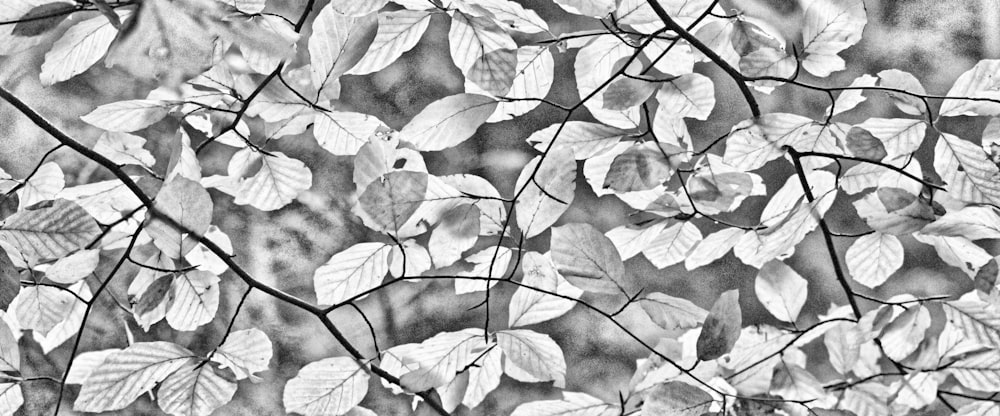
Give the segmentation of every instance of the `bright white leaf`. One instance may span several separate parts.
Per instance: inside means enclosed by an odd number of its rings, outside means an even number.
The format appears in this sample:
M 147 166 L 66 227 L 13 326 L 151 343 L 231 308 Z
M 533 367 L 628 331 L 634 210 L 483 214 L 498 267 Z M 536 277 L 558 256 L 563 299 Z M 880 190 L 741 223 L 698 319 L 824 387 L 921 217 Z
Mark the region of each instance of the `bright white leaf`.
M 808 282 L 790 267 L 780 261 L 774 260 L 767 263 L 762 267 L 755 280 L 755 292 L 759 300 L 774 317 L 785 322 L 795 322 L 805 302 L 807 295 Z
M 22 210 L 40 202 L 52 200 L 65 188 L 65 177 L 63 172 L 59 165 L 54 162 L 47 162 L 40 166 L 34 175 L 25 182 L 23 187 L 17 191 L 18 199 L 18 209 Z
M 927 125 L 923 120 L 907 119 L 895 119 L 871 118 L 855 126 L 866 130 L 883 142 L 888 159 L 909 155 L 918 149 L 923 140 Z
M 209 416 L 217 409 L 223 406 L 231 401 L 237 389 L 237 384 L 218 375 L 211 365 L 203 365 L 192 361 L 187 363 L 163 380 L 157 392 L 158 397 L 157 404 L 166 413 L 176 416 Z
M 893 360 L 901 361 L 916 350 L 924 339 L 926 331 L 931 326 L 931 317 L 927 308 L 922 305 L 908 308 L 901 313 L 883 329 L 880 338 L 886 355 Z
M 534 401 L 521 404 L 511 413 L 511 416 L 607 416 L 612 412 L 616 410 L 615 407 L 589 395 L 582 393 L 569 392 L 563 391 L 563 399 L 557 400 L 550 400 Z
M 686 299 L 671 296 L 658 292 L 654 292 L 640 299 L 639 304 L 651 319 L 659 326 L 669 331 L 695 328 L 701 325 L 709 313 Z
M 1000 99 L 1000 92 L 997 88 L 994 78 L 996 73 L 1000 70 L 1000 60 L 982 60 L 971 69 L 960 75 L 946 95 L 952 97 L 986 98 L 996 100 Z M 948 117 L 964 115 L 973 116 L 991 116 L 1000 114 L 1000 103 L 988 101 L 976 101 L 957 99 L 949 99 L 941 101 L 940 116 Z
M 637 228 L 631 225 L 626 225 L 620 226 L 606 232 L 605 235 L 614 244 L 623 261 L 633 257 L 649 246 L 651 242 L 657 238 L 666 227 L 667 221 L 657 221 L 641 228 Z
M 918 233 L 914 233 L 913 236 L 916 240 L 934 247 L 939 257 L 946 263 L 960 269 L 964 272 L 971 278 L 975 278 L 980 268 L 981 268 L 994 258 L 987 251 L 975 244 L 970 240 L 964 237 L 945 237 Z
M 374 15 L 362 17 L 350 17 L 337 12 L 332 2 L 318 13 L 312 25 L 312 35 L 309 39 L 308 47 L 311 65 L 309 67 L 313 84 L 320 90 L 332 90 L 336 79 L 350 68 L 361 56 L 356 51 L 364 51 L 365 45 L 361 44 L 362 39 L 369 28 L 374 27 L 376 20 Z M 359 4 L 363 4 L 368 2 L 354 2 Z
M 505 28 L 516 31 L 530 34 L 543 32 L 547 32 L 549 29 L 545 20 L 541 18 L 533 11 L 525 8 L 515 1 L 507 0 L 470 0 L 467 2 L 484 9 L 491 13 L 493 18 L 502 23 Z
M 805 6 L 805 17 L 802 35 L 804 50 L 806 56 L 802 63 L 803 68 L 816 76 L 824 77 L 835 71 L 844 69 L 844 61 L 837 56 L 839 52 L 855 44 L 861 40 L 863 30 L 867 22 L 865 7 L 863 0 L 814 0 Z
M 416 45 L 426 30 L 433 14 L 423 11 L 401 10 L 392 12 L 378 13 L 378 29 L 375 37 L 363 58 L 347 72 L 348 74 L 363 75 L 378 71 L 390 65 L 404 53 Z
M 614 10 L 616 5 L 614 0 L 556 0 L 556 3 L 566 11 L 575 14 L 592 17 L 603 18 Z
M 113 162 L 120 165 L 126 164 L 142 166 L 148 168 L 152 168 L 156 161 L 153 155 L 147 150 L 142 147 L 146 144 L 146 139 L 132 134 L 115 132 L 105 132 L 98 140 L 93 147 L 93 150 L 103 155 Z
M 559 274 L 550 256 L 532 252 L 526 252 L 521 259 L 522 268 L 524 272 L 520 283 L 528 287 L 519 287 L 514 293 L 510 301 L 508 322 L 510 327 L 524 326 L 546 321 L 561 316 L 570 310 L 576 303 L 572 299 L 577 299 L 582 295 L 583 291 L 573 286 Z M 536 288 L 569 297 L 570 299 L 554 296 L 539 292 L 529 288 Z
M 626 272 L 618 251 L 610 240 L 591 225 L 583 223 L 573 223 L 553 228 L 550 245 L 552 259 L 557 266 L 557 270 L 576 286 L 584 290 L 605 293 L 623 293 L 631 295 L 635 288 L 634 278 Z
M 851 110 L 867 99 L 862 94 L 864 90 L 860 89 L 851 89 L 842 91 L 837 97 L 834 102 L 833 115 L 837 115 Z M 848 87 L 874 87 L 879 79 L 868 74 L 863 74 L 854 80 Z M 829 113 L 829 107 L 826 112 Z
M 874 288 L 882 284 L 897 270 L 902 266 L 904 258 L 904 247 L 896 236 L 879 232 L 875 232 L 856 239 L 845 254 L 845 259 L 853 280 L 869 288 Z
M 503 371 L 501 361 L 503 351 L 499 348 L 494 347 L 477 361 L 476 365 L 468 369 L 468 385 L 462 400 L 462 404 L 472 409 L 480 404 L 487 394 L 496 389 L 499 385 Z
M 21 328 L 33 330 L 43 336 L 47 334 L 58 324 L 64 321 L 72 311 L 76 303 L 81 302 L 70 291 L 50 286 L 30 286 L 21 289 L 12 302 L 17 307 L 8 309 L 14 314 Z
M 561 124 L 554 124 L 531 134 L 526 140 L 530 144 L 538 151 L 543 152 L 551 145 L 555 148 L 565 147 L 569 149 L 576 160 L 586 160 L 614 147 L 624 136 L 629 135 L 628 131 L 596 123 L 572 120 Z M 556 132 L 560 133 L 556 137 Z
M 687 270 L 693 270 L 697 268 L 711 263 L 722 257 L 738 243 L 740 238 L 746 231 L 736 228 L 725 228 L 707 236 L 695 245 L 695 247 L 689 251 L 685 258 L 685 266 Z
M 21 388 L 20 383 L 14 383 L 0 382 L 0 414 L 9 415 L 13 415 L 24 403 L 24 399 Z
M 954 376 L 961 385 L 971 389 L 986 392 L 994 392 L 1000 390 L 1000 354 L 996 354 L 996 350 L 992 350 L 971 355 L 949 364 L 947 371 Z
M 363 16 L 379 10 L 387 4 L 389 0 L 375 0 L 361 1 L 361 2 L 353 0 L 332 0 L 329 7 L 338 13 L 349 16 Z
M 107 349 L 105 350 L 91 351 L 82 353 L 74 357 L 72 366 L 66 378 L 66 383 L 79 385 L 84 383 L 91 373 L 102 364 L 108 356 L 116 352 L 121 351 L 120 349 Z
M 964 237 L 974 241 L 984 239 L 1000 239 L 1000 216 L 994 208 L 985 206 L 970 206 L 954 211 L 950 211 L 930 224 L 921 229 L 920 233 L 943 236 Z
M 516 182 L 516 189 L 524 189 L 515 205 L 516 220 L 525 238 L 532 238 L 549 228 L 568 208 L 575 196 L 576 163 L 569 151 L 561 147 L 550 151 L 543 160 L 541 155 L 534 158 L 523 168 Z
M 565 385 L 566 364 L 560 347 L 547 335 L 522 329 L 520 330 L 507 330 L 499 331 L 496 335 L 498 344 L 503 350 L 507 358 L 504 368 L 504 373 L 517 380 L 527 382 L 533 382 L 554 381 L 554 386 L 562 389 Z
M 527 45 L 519 48 L 515 51 L 516 57 L 516 64 L 513 71 L 513 77 L 509 86 L 509 90 L 501 97 L 514 99 L 523 98 L 544 98 L 548 93 L 554 80 L 554 60 L 551 52 L 548 47 Z M 542 103 L 538 101 L 524 100 L 507 101 L 500 99 L 497 106 L 492 115 L 488 118 L 486 122 L 496 122 L 510 119 L 527 113 Z M 482 88 L 467 79 L 466 90 L 475 93 Z M 486 0 L 495 1 L 517 4 L 507 0 Z
M 444 216 L 442 220 L 432 232 L 428 245 L 429 253 L 434 263 L 435 267 L 439 268 L 448 266 L 459 260 L 464 252 L 470 249 L 476 242 L 480 233 L 480 220 L 481 214 L 479 209 L 476 205 L 468 204 L 462 204 L 448 211 Z
M 421 391 L 445 385 L 457 376 L 458 372 L 464 369 L 476 359 L 486 347 L 481 329 L 472 328 L 454 332 L 446 332 L 440 333 L 420 343 L 419 346 L 409 351 L 402 357 L 404 363 L 411 365 L 413 370 L 403 374 L 400 378 L 403 385 L 410 391 Z
M 136 343 L 123 350 L 110 354 L 87 378 L 74 404 L 74 410 L 82 412 L 100 412 L 123 409 L 144 393 L 149 391 L 158 383 L 175 371 L 196 358 L 192 352 L 173 343 L 158 341 L 150 342 Z
M 657 268 L 661 269 L 684 261 L 691 249 L 702 240 L 702 235 L 698 228 L 693 223 L 686 221 L 681 221 L 664 230 L 643 249 L 642 253 Z
M 512 50 L 517 49 L 517 45 L 511 37 L 492 20 L 484 17 L 471 16 L 461 12 L 455 12 L 448 36 L 451 55 L 456 66 L 464 73 L 474 66 L 477 60 L 481 60 L 486 55 L 499 50 L 505 49 Z
M 10 327 L 6 322 L 0 321 L 0 350 L 0 371 L 5 372 L 17 372 L 20 368 L 20 354 L 18 342 L 13 333 Z
M 170 326 L 179 331 L 192 331 L 203 325 L 212 321 L 218 309 L 219 303 L 219 277 L 206 271 L 194 270 L 179 275 L 173 278 L 169 296 L 170 301 L 165 317 Z
M 45 60 L 41 67 L 40 80 L 43 86 L 48 86 L 66 80 L 85 71 L 104 56 L 113 40 L 118 35 L 118 31 L 107 17 L 100 15 L 73 25 L 53 45 L 51 50 L 45 54 Z M 127 11 L 116 12 L 120 20 L 125 20 L 131 13 Z
M 265 155 L 261 160 L 262 164 L 259 171 L 250 178 L 243 180 L 233 202 L 239 205 L 251 205 L 260 210 L 267 211 L 279 209 L 292 202 L 298 195 L 312 186 L 312 173 L 304 163 L 296 159 L 290 158 L 279 152 L 274 152 L 270 155 Z
M 468 271 L 459 272 L 459 276 L 486 277 L 497 279 L 503 278 L 514 252 L 508 247 L 499 246 L 501 247 L 489 247 L 470 255 L 466 257 L 465 261 L 473 264 L 473 268 Z M 456 294 L 463 294 L 486 290 L 489 287 L 493 287 L 498 282 L 494 280 L 487 281 L 471 279 L 456 279 L 455 284 Z
M 953 327 L 969 342 L 974 342 L 983 347 L 994 348 L 1000 348 L 1000 308 L 990 303 L 981 301 L 972 297 L 964 297 L 959 300 L 944 302 L 942 306 L 947 320 L 947 325 Z
M 100 250 L 82 250 L 68 256 L 61 258 L 45 270 L 45 275 L 48 279 L 61 284 L 72 284 L 84 278 L 96 269 L 100 260 Z
M 232 332 L 213 355 L 212 360 L 220 364 L 220 368 L 228 368 L 232 370 L 238 380 L 253 378 L 255 373 L 267 370 L 269 362 L 273 353 L 273 348 L 271 342 L 263 332 L 257 329 L 249 329 Z
M 682 75 L 670 81 L 663 83 L 656 95 L 659 105 L 665 107 L 674 117 L 689 117 L 701 120 L 706 120 L 715 106 L 716 102 L 714 85 L 709 77 L 695 73 Z
M 483 123 L 490 117 L 497 105 L 496 100 L 486 96 L 474 94 L 456 94 L 441 99 L 431 103 L 413 118 L 399 133 L 402 140 L 410 142 L 420 151 L 431 151 L 442 150 L 459 144 L 470 138 Z
M 360 403 L 367 393 L 369 376 L 363 367 L 359 366 L 351 357 L 334 357 L 317 361 L 306 365 L 299 371 L 297 376 L 289 380 L 285 386 L 283 397 L 284 409 L 290 413 L 294 412 L 306 416 L 343 415 Z
M 84 122 L 108 131 L 119 132 L 131 132 L 145 128 L 163 119 L 174 107 L 176 103 L 156 100 L 130 100 L 111 103 L 100 106 L 88 114 L 81 117 Z
M 332 256 L 324 265 L 317 269 L 314 275 L 314 283 L 317 295 L 317 300 L 320 304 L 331 305 L 337 304 L 376 286 L 383 280 L 388 270 L 391 247 L 383 243 L 373 242 L 357 244 Z
M 919 81 L 910 73 L 896 69 L 889 69 L 878 72 L 879 82 L 880 86 L 919 95 L 924 95 L 927 93 Z M 899 92 L 886 92 L 897 107 L 906 114 L 921 116 L 928 110 L 921 98 L 916 96 Z
M 329 152 L 335 155 L 355 155 L 369 140 L 383 124 L 376 116 L 353 112 L 328 111 L 330 112 L 316 112 L 313 133 L 319 145 Z

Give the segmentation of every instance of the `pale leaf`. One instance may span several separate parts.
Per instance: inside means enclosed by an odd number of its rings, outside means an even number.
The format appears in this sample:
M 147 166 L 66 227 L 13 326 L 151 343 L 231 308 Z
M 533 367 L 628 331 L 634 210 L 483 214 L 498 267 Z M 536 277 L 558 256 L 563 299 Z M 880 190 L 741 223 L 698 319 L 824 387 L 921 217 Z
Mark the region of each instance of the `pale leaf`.
M 400 132 L 401 139 L 412 143 L 419 151 L 431 151 L 442 150 L 459 144 L 470 138 L 483 123 L 490 117 L 497 105 L 495 99 L 486 96 L 474 94 L 456 94 L 441 99 L 431 103 L 417 114 Z
M 314 275 L 314 283 L 317 295 L 317 300 L 320 304 L 334 305 L 377 286 L 387 274 L 389 262 L 388 257 L 392 248 L 384 243 L 372 242 L 355 244 L 347 249 L 332 256 L 324 265 L 317 269 Z
M 660 269 L 679 263 L 685 259 L 694 246 L 702 240 L 702 235 L 699 229 L 692 222 L 681 221 L 664 230 L 643 249 L 642 254 L 655 266 Z
M 179 331 L 192 331 L 203 325 L 212 321 L 218 309 L 219 303 L 219 277 L 209 272 L 197 270 L 181 274 L 173 279 L 171 286 L 169 298 L 170 300 L 165 317 L 170 326 Z
M 671 296 L 658 292 L 654 292 L 640 299 L 639 304 L 654 322 L 661 327 L 669 331 L 695 328 L 701 325 L 709 313 L 686 299 Z
M 400 10 L 401 11 L 378 13 L 378 29 L 375 37 L 363 58 L 347 72 L 348 74 L 363 75 L 378 71 L 391 64 L 403 54 L 413 48 L 420 39 L 430 23 L 432 14 L 422 11 Z
M 303 367 L 294 378 L 290 379 L 285 386 L 283 400 L 285 410 L 306 416 L 339 415 L 345 414 L 362 401 L 367 393 L 369 374 L 350 357 L 333 357 L 310 363 Z
M 238 380 L 253 378 L 255 373 L 267 370 L 273 351 L 271 342 L 263 332 L 257 329 L 249 329 L 232 332 L 213 355 L 212 360 L 220 364 L 220 368 L 228 368 L 232 370 Z
M 587 394 L 563 391 L 563 399 L 557 400 L 548 400 L 534 401 L 521 404 L 514 409 L 510 416 L 609 416 L 612 412 L 616 410 L 615 407 Z
M 74 410 L 84 412 L 100 412 L 123 409 L 144 393 L 149 391 L 158 383 L 195 358 L 191 351 L 170 342 L 150 342 L 136 343 L 123 350 L 110 354 L 87 378 L 74 404 Z
M 103 57 L 111 43 L 119 32 L 106 16 L 96 16 L 71 26 L 53 45 L 51 50 L 46 53 L 44 62 L 41 68 L 40 78 L 42 85 L 47 86 L 70 79 L 74 76 L 83 72 Z M 116 12 L 120 20 L 124 20 L 129 16 L 130 12 Z
M 279 209 L 290 203 L 301 193 L 309 189 L 312 185 L 312 174 L 309 168 L 302 162 L 296 159 L 290 158 L 279 152 L 274 152 L 270 155 L 265 155 L 261 160 L 262 164 L 259 171 L 250 178 L 243 180 L 235 196 L 234 203 L 241 205 L 250 205 L 260 210 L 267 211 Z
M 157 392 L 158 396 L 157 404 L 164 412 L 176 416 L 209 416 L 217 409 L 223 406 L 231 401 L 237 389 L 236 383 L 226 379 L 217 374 L 211 365 L 201 365 L 192 361 L 179 368 L 162 382 Z
M 84 122 L 108 131 L 119 132 L 131 132 L 145 128 L 163 119 L 174 107 L 176 103 L 156 100 L 130 100 L 111 103 L 100 106 L 88 114 L 81 117 Z
M 510 327 L 524 326 L 546 321 L 564 315 L 577 303 L 572 299 L 578 299 L 582 294 L 581 290 L 573 286 L 559 274 L 550 256 L 532 252 L 528 252 L 523 255 L 521 262 L 524 273 L 521 282 L 524 287 L 519 287 L 514 293 L 510 301 L 508 322 Z M 558 294 L 569 298 L 558 297 L 530 289 L 535 288 Z
M 540 156 L 533 159 L 522 170 L 516 183 L 516 189 L 524 189 L 515 204 L 515 212 L 517 223 L 526 238 L 534 237 L 549 228 L 568 208 L 575 196 L 576 162 L 568 150 L 560 148 L 551 150 L 544 158 Z
M 882 284 L 897 270 L 903 265 L 904 255 L 904 247 L 897 237 L 891 234 L 876 232 L 863 236 L 854 241 L 845 254 L 845 259 L 853 280 L 869 288 L 874 288 Z
M 582 223 L 575 223 L 553 228 L 550 246 L 552 259 L 556 265 L 559 272 L 565 276 L 573 285 L 585 290 L 606 293 L 618 293 L 633 294 L 635 283 L 634 278 L 625 272 L 624 266 L 616 248 L 610 240 L 591 225 Z
M 498 344 L 503 350 L 507 358 L 503 371 L 509 376 L 520 381 L 529 382 L 554 381 L 554 386 L 562 389 L 565 385 L 566 363 L 560 348 L 548 335 L 522 329 L 520 330 L 507 330 L 499 331 L 496 335 Z

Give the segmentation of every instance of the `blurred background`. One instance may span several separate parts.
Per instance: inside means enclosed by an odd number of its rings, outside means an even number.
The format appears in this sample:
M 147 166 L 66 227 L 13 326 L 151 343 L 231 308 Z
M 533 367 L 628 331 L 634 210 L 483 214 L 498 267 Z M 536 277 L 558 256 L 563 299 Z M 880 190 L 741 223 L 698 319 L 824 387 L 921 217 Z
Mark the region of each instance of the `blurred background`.
M 306 162 L 313 172 L 313 187 L 295 203 L 271 214 L 232 204 L 232 198 L 213 191 L 216 224 L 233 239 L 238 262 L 263 281 L 306 299 L 314 299 L 312 272 L 336 253 L 355 243 L 377 238 L 349 212 L 356 198 L 350 158 L 333 156 L 319 147 L 309 132 L 273 142 L 274 148 Z M 956 77 L 982 59 L 1000 59 L 1000 0 L 866 0 L 869 21 L 862 42 L 842 53 L 848 68 L 820 81 L 804 74 L 803 81 L 826 86 L 845 86 L 858 76 L 894 68 L 914 73 L 930 94 L 945 94 Z M 463 81 L 447 50 L 448 21 L 437 15 L 419 45 L 385 70 L 369 76 L 343 76 L 340 108 L 373 114 L 397 130 L 429 103 L 462 91 Z M 236 329 L 259 327 L 271 337 L 276 355 L 260 383 L 241 382 L 234 401 L 215 414 L 282 414 L 281 388 L 305 363 L 345 353 L 315 319 L 254 291 L 236 321 Z M 72 80 L 44 89 L 37 79 L 47 44 L 15 56 L 0 58 L 0 82 L 78 140 L 92 145 L 101 133 L 78 118 L 104 103 L 145 97 L 156 85 L 134 80 L 122 72 L 99 65 Z M 568 363 L 567 390 L 585 392 L 614 403 L 626 388 L 637 359 L 648 355 L 602 318 L 578 306 L 566 316 L 531 328 L 549 334 L 563 349 Z M 380 347 L 420 341 L 437 333 L 482 325 L 481 294 L 455 296 L 452 282 L 428 281 L 396 285 L 359 303 L 373 323 Z M 424 155 L 433 174 L 473 173 L 489 180 L 505 195 L 511 195 L 518 172 L 536 152 L 524 142 L 531 133 L 561 120 L 563 113 L 543 105 L 523 117 L 482 127 L 474 138 L 452 149 Z M 731 255 L 692 273 L 679 265 L 659 271 L 640 255 L 625 264 L 648 289 L 690 299 L 707 309 L 721 291 L 740 288 L 745 323 L 777 324 L 752 295 L 755 271 Z M 216 320 L 194 332 L 178 333 L 161 321 L 146 334 L 108 300 L 92 318 L 83 342 L 83 351 L 124 346 L 126 325 L 139 340 L 171 339 L 199 353 L 214 348 L 246 286 L 229 274 L 223 276 L 222 303 Z M 918 296 L 961 293 L 972 289 L 973 279 L 939 261 L 932 247 L 905 238 L 906 263 L 878 292 L 858 290 L 884 299 L 903 292 Z M 0 166 L 14 177 L 23 177 L 56 142 L 5 103 L 0 103 Z M 819 234 L 813 233 L 799 246 L 789 264 L 810 281 L 806 312 L 813 315 L 844 301 Z M 687 121 L 698 149 L 750 115 L 733 82 L 712 66 L 698 63 L 696 70 L 713 78 L 718 104 L 707 122 Z M 596 198 L 580 176 L 575 202 L 560 222 L 590 222 L 603 231 L 626 223 L 632 210 L 612 196 Z M 506 377 L 474 413 L 462 408 L 458 414 L 507 415 L 520 402 L 559 396 L 549 384 L 521 384 Z M 793 38 L 800 25 L 801 6 L 794 0 L 722 0 L 726 11 L 740 10 L 766 20 Z M 821 119 L 829 102 L 826 94 L 785 86 L 768 96 L 759 95 L 763 112 L 794 112 Z M 547 20 L 553 33 L 602 28 L 596 20 L 571 16 L 547 0 L 518 0 Z M 547 99 L 569 105 L 579 100 L 573 80 L 573 50 L 556 54 L 556 80 Z M 68 358 L 69 343 L 46 356 L 25 336 L 26 366 L 36 374 L 60 375 Z M 52 156 L 67 173 L 67 186 L 106 179 L 109 175 L 64 149 Z M 163 171 L 178 122 L 170 118 L 141 132 Z M 374 384 L 363 404 L 381 415 L 411 414 L 409 398 L 390 394 Z M 332 315 L 348 337 L 368 355 L 375 354 L 369 331 L 355 312 L 347 308 Z M 868 94 L 869 99 L 840 120 L 856 124 L 870 117 L 904 117 L 884 95 Z M 847 196 L 841 195 L 827 217 L 832 229 L 846 233 L 866 231 Z M 634 305 L 620 315 L 620 320 L 650 344 L 665 335 Z M 34 383 L 26 391 L 25 415 L 47 412 L 56 392 L 51 384 Z M 977 142 L 986 121 L 956 116 L 940 122 L 939 128 Z M 232 150 L 212 145 L 201 159 L 206 173 L 223 172 Z M 760 171 L 772 193 L 793 173 L 788 163 L 773 162 Z M 749 198 L 737 214 L 722 217 L 742 223 L 755 222 L 767 199 Z M 268 0 L 268 10 L 295 20 L 304 1 Z M 587 295 L 585 299 L 608 310 L 616 310 L 624 299 Z M 135 269 L 127 267 L 110 291 L 122 298 Z M 160 414 L 145 397 L 121 414 Z M 932 146 L 925 145 L 917 154 L 926 175 L 936 177 L 930 168 Z M 498 305 L 509 300 L 512 289 L 501 285 L 493 293 Z M 493 330 L 506 323 L 505 308 L 494 308 Z M 547 237 L 528 242 L 527 249 L 547 251 Z M 811 365 L 826 360 L 821 348 L 810 352 Z M 302 41 L 298 61 L 288 65 L 293 68 L 308 62 Z M 698 221 L 704 235 L 718 229 L 711 222 Z M 836 239 L 842 257 L 852 240 Z M 523 45 L 537 38 L 514 38 Z M 582 111 L 577 119 L 590 120 Z

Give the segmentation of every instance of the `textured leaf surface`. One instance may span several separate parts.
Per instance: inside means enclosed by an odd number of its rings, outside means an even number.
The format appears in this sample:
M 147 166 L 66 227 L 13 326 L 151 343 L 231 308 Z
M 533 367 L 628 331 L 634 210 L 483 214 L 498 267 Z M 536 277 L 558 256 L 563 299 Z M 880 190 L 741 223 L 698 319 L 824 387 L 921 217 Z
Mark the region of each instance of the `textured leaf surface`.
M 881 285 L 897 270 L 903 265 L 904 255 L 904 247 L 896 236 L 877 232 L 857 238 L 846 253 L 845 259 L 853 280 L 869 288 L 874 288 Z
M 100 106 L 80 119 L 85 122 L 108 131 L 119 132 L 131 132 L 145 128 L 163 119 L 174 107 L 175 103 L 153 100 L 132 100 L 112 103 Z
M 279 209 L 290 203 L 301 193 L 309 189 L 312 185 L 312 174 L 309 168 L 302 162 L 296 159 L 290 158 L 279 152 L 274 152 L 270 155 L 265 155 L 261 160 L 262 165 L 259 171 L 251 177 L 242 181 L 233 202 L 240 205 L 250 205 L 260 210 L 267 211 Z
M 84 246 L 99 235 L 100 230 L 92 217 L 78 205 L 70 201 L 58 199 L 51 206 L 20 211 L 6 218 L 0 228 L 0 240 L 15 248 L 25 257 L 38 258 L 59 258 Z
M 338 415 L 346 414 L 367 395 L 369 374 L 350 357 L 335 357 L 321 360 L 308 364 L 301 369 L 296 377 L 289 380 L 285 386 L 283 400 L 286 411 L 301 414 L 305 416 Z
M 706 319 L 696 344 L 698 359 L 704 361 L 713 360 L 731 351 L 739 338 L 742 325 L 742 314 L 739 302 L 739 290 L 731 290 L 722 293 L 713 306 Z
M 105 54 L 111 43 L 117 35 L 118 31 L 106 16 L 97 16 L 74 25 L 57 40 L 50 51 L 46 53 L 39 78 L 44 86 L 67 80 L 85 71 Z M 126 19 L 130 12 L 118 13 L 119 19 Z
M 403 54 L 414 47 L 427 29 L 432 13 L 421 11 L 402 10 L 393 12 L 379 13 L 378 18 L 378 29 L 375 37 L 363 58 L 346 73 L 362 75 L 378 71 L 391 64 Z
M 676 381 L 671 381 L 657 386 L 653 389 L 646 393 L 642 408 L 643 414 L 657 414 L 683 416 L 700 416 L 708 410 L 713 401 L 712 397 L 704 391 L 687 383 Z
M 198 270 L 194 270 L 175 277 L 172 282 L 169 296 L 170 304 L 166 312 L 166 320 L 173 328 L 182 331 L 192 331 L 203 325 L 212 321 L 218 311 L 220 290 L 219 285 L 219 277 L 209 272 Z
M 231 401 L 237 389 L 236 383 L 225 379 L 216 373 L 211 365 L 200 365 L 195 362 L 188 362 L 177 370 L 163 381 L 158 390 L 158 405 L 164 412 L 176 416 L 208 416 L 218 409 Z
M 359 294 L 378 285 L 385 276 L 388 270 L 391 247 L 382 243 L 371 242 L 360 243 L 332 256 L 324 265 L 317 269 L 314 275 L 314 280 L 317 296 L 317 300 L 320 304 L 333 305 Z
M 402 375 L 401 381 L 406 388 L 411 391 L 420 391 L 445 385 L 477 357 L 485 347 L 481 329 L 466 329 L 461 331 L 440 333 L 424 341 L 409 354 L 407 354 L 404 361 L 412 363 L 414 370 Z
M 497 333 L 497 341 L 507 357 L 504 368 L 504 372 L 511 377 L 518 380 L 527 382 L 554 381 L 554 387 L 561 388 L 565 387 L 566 364 L 562 351 L 556 343 L 547 335 L 528 330 L 505 330 Z
M 553 228 L 550 246 L 552 258 L 558 269 L 570 282 L 584 290 L 608 293 L 621 293 L 632 294 L 634 283 L 626 273 L 618 251 L 607 237 L 588 224 L 576 223 Z
M 264 333 L 256 328 L 231 332 L 225 342 L 218 349 L 212 359 L 220 364 L 222 368 L 228 368 L 232 370 L 238 380 L 253 377 L 254 373 L 267 370 L 273 351 L 272 343 Z
M 781 321 L 790 322 L 795 322 L 805 303 L 807 295 L 808 282 L 794 270 L 782 262 L 777 260 L 766 263 L 761 269 L 755 280 L 755 292 L 759 300 L 772 315 Z
M 419 151 L 431 151 L 442 150 L 459 144 L 470 138 L 483 123 L 488 119 L 495 109 L 497 104 L 494 99 L 486 96 L 474 94 L 456 94 L 433 102 L 418 113 L 400 132 L 400 137 L 414 145 Z
M 686 299 L 671 296 L 657 292 L 650 294 L 639 300 L 639 304 L 654 322 L 661 327 L 669 331 L 681 329 L 689 329 L 699 327 L 709 313 Z
M 125 349 L 111 354 L 105 359 L 103 364 L 96 368 L 86 380 L 74 404 L 74 410 L 85 412 L 99 412 L 122 409 L 129 405 L 142 394 L 152 389 L 155 385 L 192 360 L 195 356 L 190 351 L 173 343 L 158 341 L 152 342 L 136 343 Z
M 518 287 L 511 299 L 509 309 L 509 327 L 515 327 L 533 324 L 545 321 L 561 316 L 570 310 L 576 304 L 573 300 L 550 295 L 533 290 L 526 287 Z M 548 255 L 540 254 L 536 252 L 526 252 L 521 260 L 524 273 L 521 281 L 523 285 L 555 293 L 575 299 L 582 294 L 581 290 L 569 284 L 556 270 L 556 266 Z
M 567 149 L 553 149 L 543 160 L 540 156 L 535 158 L 525 166 L 517 180 L 517 189 L 525 188 L 515 206 L 515 212 L 517 223 L 526 238 L 534 237 L 549 228 L 569 207 L 575 196 L 576 163 Z

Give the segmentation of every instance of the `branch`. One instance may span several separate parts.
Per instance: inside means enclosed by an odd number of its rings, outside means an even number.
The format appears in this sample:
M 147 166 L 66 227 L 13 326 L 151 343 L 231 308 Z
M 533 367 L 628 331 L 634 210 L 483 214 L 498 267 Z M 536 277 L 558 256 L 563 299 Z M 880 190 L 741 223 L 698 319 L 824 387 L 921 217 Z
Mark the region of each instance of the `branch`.
M 739 89 L 750 108 L 751 113 L 755 118 L 761 115 L 760 108 L 754 97 L 750 88 L 746 83 L 746 78 L 740 71 L 733 67 L 713 50 L 702 42 L 687 30 L 674 21 L 662 7 L 657 0 L 646 0 L 654 11 L 668 29 L 676 33 L 723 70 L 736 82 Z
M 322 309 L 304 300 L 263 283 L 256 279 L 232 259 L 228 253 L 212 241 L 202 235 L 196 233 L 155 207 L 152 200 L 118 165 L 74 139 L 53 125 L 37 112 L 6 89 L 0 86 L 0 97 L 7 101 L 38 126 L 51 135 L 58 141 L 81 155 L 105 168 L 124 184 L 141 202 L 147 209 L 151 217 L 162 221 L 182 234 L 187 234 L 203 245 L 225 263 L 240 278 L 251 287 L 311 314 L 319 319 L 333 336 L 355 360 L 369 367 L 371 371 L 391 383 L 402 387 L 397 378 L 373 364 L 365 364 L 365 357 L 325 315 Z M 433 397 L 429 392 L 416 393 L 441 415 L 450 415 Z

